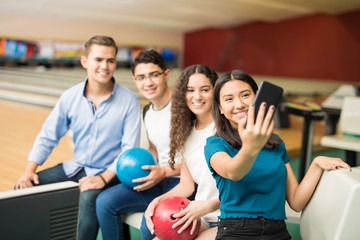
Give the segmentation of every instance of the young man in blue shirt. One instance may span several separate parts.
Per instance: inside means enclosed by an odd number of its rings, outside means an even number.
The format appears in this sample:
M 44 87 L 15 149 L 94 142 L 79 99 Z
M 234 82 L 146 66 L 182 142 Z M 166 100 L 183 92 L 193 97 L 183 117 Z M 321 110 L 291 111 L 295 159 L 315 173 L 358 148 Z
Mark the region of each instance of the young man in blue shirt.
M 112 38 L 105 36 L 95 36 L 86 43 L 84 55 L 81 59 L 81 64 L 87 71 L 87 78 L 82 82 L 70 88 L 63 93 L 56 105 L 44 123 L 31 151 L 28 158 L 29 162 L 24 173 L 19 179 L 16 185 L 17 189 L 30 187 L 34 185 L 40 185 L 71 180 L 79 183 L 81 191 L 78 231 L 78 239 L 96 239 L 99 227 L 96 215 L 95 204 L 96 198 L 108 185 L 112 185 L 112 180 L 116 180 L 116 157 L 128 149 L 139 146 L 140 136 L 140 120 L 141 114 L 139 101 L 135 94 L 116 83 L 113 76 L 117 64 L 116 60 L 117 48 L 116 44 Z M 74 155 L 72 159 L 56 166 L 36 173 L 37 167 L 45 162 L 52 151 L 59 141 L 70 129 L 73 133 Z

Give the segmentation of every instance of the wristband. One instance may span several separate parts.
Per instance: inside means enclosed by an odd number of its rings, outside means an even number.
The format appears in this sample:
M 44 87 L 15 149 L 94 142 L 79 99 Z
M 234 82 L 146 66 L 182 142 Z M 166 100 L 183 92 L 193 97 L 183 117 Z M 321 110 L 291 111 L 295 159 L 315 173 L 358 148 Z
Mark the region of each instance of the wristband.
M 163 172 L 164 180 L 166 178 L 166 174 L 165 165 L 163 168 Z
M 104 178 L 100 175 L 98 175 L 102 180 L 104 183 L 106 188 L 107 184 Z

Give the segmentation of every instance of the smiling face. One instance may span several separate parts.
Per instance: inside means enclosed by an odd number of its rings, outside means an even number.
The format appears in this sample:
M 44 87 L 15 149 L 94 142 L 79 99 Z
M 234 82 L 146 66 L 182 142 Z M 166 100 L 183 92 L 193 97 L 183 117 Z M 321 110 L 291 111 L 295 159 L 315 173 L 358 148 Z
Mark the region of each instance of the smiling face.
M 213 92 L 213 87 L 209 79 L 203 74 L 195 73 L 190 76 L 188 81 L 187 88 L 185 96 L 187 106 L 197 117 L 202 116 L 211 115 L 212 98 Z
M 83 67 L 87 70 L 88 75 L 88 79 L 91 83 L 104 84 L 108 84 L 110 83 L 116 68 L 117 63 L 116 62 L 116 49 L 110 46 L 106 46 L 94 44 L 89 52 L 88 56 L 83 56 L 81 59 L 81 63 Z
M 254 102 L 255 94 L 250 85 L 240 80 L 230 80 L 221 87 L 220 94 L 220 103 L 219 107 L 220 111 L 229 121 L 232 127 L 237 128 L 239 120 L 243 118 L 243 117 L 247 117 L 248 110 L 250 105 Z
M 169 79 L 170 72 L 169 70 L 163 71 L 158 65 L 151 63 L 140 63 L 135 67 L 134 72 L 133 80 L 139 91 L 145 98 L 151 101 L 155 101 L 162 98 L 168 88 L 167 83 Z M 151 75 L 153 77 L 148 77 Z

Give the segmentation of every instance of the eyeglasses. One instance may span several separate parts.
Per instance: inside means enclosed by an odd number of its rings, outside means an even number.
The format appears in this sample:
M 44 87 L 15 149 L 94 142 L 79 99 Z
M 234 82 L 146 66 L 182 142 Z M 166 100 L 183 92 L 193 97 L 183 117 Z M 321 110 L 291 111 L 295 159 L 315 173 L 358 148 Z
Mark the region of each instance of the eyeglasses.
M 137 75 L 135 78 L 136 81 L 143 81 L 147 78 L 150 78 L 152 80 L 157 79 L 161 76 L 160 75 L 165 73 L 165 71 L 159 72 L 160 71 L 156 71 L 149 73 L 149 75 L 148 76 L 142 75 Z

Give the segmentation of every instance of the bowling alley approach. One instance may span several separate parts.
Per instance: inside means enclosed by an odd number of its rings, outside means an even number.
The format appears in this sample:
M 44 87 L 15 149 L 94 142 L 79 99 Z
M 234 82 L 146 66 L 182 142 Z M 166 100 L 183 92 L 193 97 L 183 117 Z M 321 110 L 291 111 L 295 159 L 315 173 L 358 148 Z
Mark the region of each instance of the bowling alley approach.
M 273 239 L 314 240 L 360 240 L 360 152 L 360 1 L 348 0 L 309 1 L 257 0 L 141 1 L 81 0 L 75 1 L 20 0 L 0 2 L 0 177 L 0 239 L 151 240 Z

